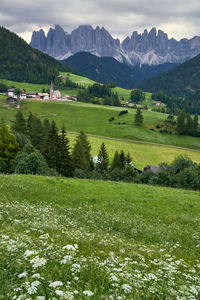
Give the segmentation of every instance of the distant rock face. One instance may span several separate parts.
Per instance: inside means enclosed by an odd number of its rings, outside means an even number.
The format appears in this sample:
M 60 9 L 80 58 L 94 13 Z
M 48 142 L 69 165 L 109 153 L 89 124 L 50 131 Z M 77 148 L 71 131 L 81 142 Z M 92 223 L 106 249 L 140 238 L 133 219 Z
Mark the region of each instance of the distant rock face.
M 33 32 L 30 45 L 35 48 L 52 56 L 57 59 L 61 60 L 81 51 L 86 51 L 101 57 L 112 57 L 120 61 L 134 66 L 137 65 L 157 65 L 165 63 L 181 63 L 199 54 L 200 52 L 200 37 L 195 37 L 189 40 L 185 39 L 178 41 L 174 39 L 168 39 L 167 34 L 160 30 L 157 32 L 156 28 L 152 28 L 149 33 L 145 28 L 143 33 L 139 34 L 135 31 L 121 43 L 118 39 L 114 39 L 104 27 L 100 28 L 98 25 L 95 29 L 89 25 L 83 25 L 74 30 L 70 34 L 66 32 L 57 24 L 54 29 L 50 28 L 47 37 L 42 29 L 37 32 Z

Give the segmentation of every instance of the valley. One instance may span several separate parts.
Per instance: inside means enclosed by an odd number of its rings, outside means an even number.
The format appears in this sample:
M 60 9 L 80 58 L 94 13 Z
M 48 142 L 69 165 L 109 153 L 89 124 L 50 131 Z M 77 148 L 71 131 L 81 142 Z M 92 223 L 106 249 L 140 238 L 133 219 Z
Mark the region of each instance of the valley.
M 0 27 L 0 190 L 0 300 L 15 300 L 151 300 L 196 300 L 200 299 L 200 240 L 199 229 L 200 207 L 200 140 L 198 70 L 200 56 L 190 59 L 199 53 L 200 37 L 177 41 L 160 30 L 153 28 L 140 34 L 135 31 L 122 42 L 112 37 L 104 27 L 80 26 L 68 34 L 57 24 L 46 36 L 43 30 L 35 31 L 30 45 L 13 33 L 4 28 Z M 144 80 L 187 60 L 187 62 L 145 83 L 144 90 L 132 89 Z M 153 96 L 151 92 L 172 91 L 172 97 L 159 93 Z M 64 59 L 64 64 L 53 58 Z M 133 74 L 133 66 L 139 70 Z

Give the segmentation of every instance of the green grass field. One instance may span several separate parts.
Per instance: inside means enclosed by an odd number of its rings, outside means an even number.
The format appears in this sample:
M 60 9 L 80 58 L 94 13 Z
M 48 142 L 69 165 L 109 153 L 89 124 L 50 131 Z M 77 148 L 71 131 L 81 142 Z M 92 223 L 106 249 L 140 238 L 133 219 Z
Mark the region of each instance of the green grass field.
M 134 118 L 135 110 L 129 108 L 129 113 L 120 117 L 118 116 L 119 112 L 123 108 L 97 105 L 77 102 L 61 103 L 63 102 L 24 101 L 22 107 L 22 112 L 27 116 L 30 111 L 43 119 L 48 118 L 51 122 L 54 118 L 60 129 L 63 123 L 65 124 L 68 131 L 78 132 L 82 129 L 87 133 L 103 136 L 126 139 L 137 140 L 162 144 L 172 145 L 189 148 L 200 149 L 199 138 L 193 138 L 195 137 L 167 134 L 162 134 L 157 131 L 152 131 L 151 127 L 162 121 L 166 118 L 165 114 L 149 111 L 143 111 L 144 119 L 144 127 L 139 127 L 134 125 Z M 10 124 L 18 110 L 13 106 L 9 106 L 5 104 L 5 100 L 0 100 L 0 118 L 4 118 L 7 123 Z M 109 120 L 110 117 L 115 117 L 114 121 L 110 123 Z M 125 125 L 121 124 L 125 122 Z
M 10 175 L 0 177 L 0 299 L 36 299 L 40 300 L 51 299 L 144 299 L 200 299 L 200 255 L 199 251 L 200 243 L 199 229 L 200 207 L 200 194 L 196 192 L 140 185 L 89 180 L 82 180 L 35 176 Z
M 7 85 L 8 87 L 23 88 L 27 91 L 30 92 L 42 92 L 43 88 L 47 89 L 48 88 L 50 87 L 46 84 L 36 84 L 21 82 L 10 81 L 8 80 L 0 79 L 0 83 L 1 82 Z

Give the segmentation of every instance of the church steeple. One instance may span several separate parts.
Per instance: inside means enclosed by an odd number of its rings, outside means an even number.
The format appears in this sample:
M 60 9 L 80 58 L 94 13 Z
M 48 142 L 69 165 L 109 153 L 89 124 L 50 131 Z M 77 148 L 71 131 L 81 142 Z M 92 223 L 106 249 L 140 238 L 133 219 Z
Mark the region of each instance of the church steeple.
M 53 99 L 53 95 L 54 91 L 53 83 L 51 81 L 50 92 L 50 99 Z

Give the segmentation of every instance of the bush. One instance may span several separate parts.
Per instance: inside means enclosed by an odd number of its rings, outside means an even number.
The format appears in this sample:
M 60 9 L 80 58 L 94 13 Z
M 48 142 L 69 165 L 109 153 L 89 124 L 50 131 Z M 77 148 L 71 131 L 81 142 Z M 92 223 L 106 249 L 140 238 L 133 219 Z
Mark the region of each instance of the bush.
M 200 190 L 200 173 L 198 169 L 193 167 L 188 167 L 190 168 L 186 168 L 180 172 L 177 176 L 177 183 L 178 187 L 185 188 L 190 188 L 196 190 Z
M 81 169 L 76 168 L 74 171 L 73 176 L 74 178 L 78 178 L 83 179 L 87 178 L 86 173 Z
M 54 169 L 50 169 L 47 164 L 44 158 L 40 152 L 34 148 L 30 142 L 29 142 L 23 147 L 23 152 L 18 155 L 15 160 L 14 169 L 15 173 L 22 174 L 27 174 L 51 176 L 57 176 L 58 174 Z
M 121 116 L 128 113 L 128 110 L 123 110 L 119 112 L 118 116 Z

